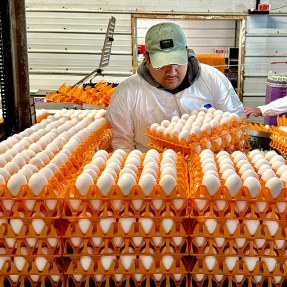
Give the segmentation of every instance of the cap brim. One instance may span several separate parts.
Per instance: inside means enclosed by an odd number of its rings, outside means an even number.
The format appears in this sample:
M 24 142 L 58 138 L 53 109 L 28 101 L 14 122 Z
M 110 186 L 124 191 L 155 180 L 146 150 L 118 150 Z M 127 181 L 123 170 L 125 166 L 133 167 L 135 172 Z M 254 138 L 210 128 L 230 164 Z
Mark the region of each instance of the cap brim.
M 184 48 L 179 50 L 173 51 L 165 51 L 153 53 L 149 53 L 150 60 L 153 67 L 156 69 L 160 68 L 164 66 L 175 65 L 184 65 L 188 63 L 187 51 L 186 48 Z

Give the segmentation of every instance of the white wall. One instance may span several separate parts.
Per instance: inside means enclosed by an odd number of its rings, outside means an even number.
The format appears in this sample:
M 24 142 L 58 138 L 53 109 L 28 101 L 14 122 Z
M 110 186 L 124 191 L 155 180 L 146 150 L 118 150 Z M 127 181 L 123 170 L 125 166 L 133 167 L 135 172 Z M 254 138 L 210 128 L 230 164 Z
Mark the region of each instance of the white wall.
M 256 1 L 221 0 L 197 1 L 184 0 L 176 2 L 168 0 L 162 1 L 151 0 L 141 1 L 112 0 L 104 1 L 84 0 L 80 1 L 72 0 L 26 0 L 27 22 L 27 35 L 29 51 L 30 83 L 32 92 L 38 89 L 46 90 L 55 89 L 64 82 L 73 84 L 98 67 L 107 24 L 111 16 L 116 17 L 116 26 L 111 56 L 109 66 L 104 69 L 104 80 L 111 82 L 118 82 L 132 74 L 132 47 L 131 18 L 133 13 L 137 13 L 156 15 L 177 15 L 180 20 L 183 15 L 204 15 L 214 19 L 216 15 L 230 16 L 234 15 L 241 16 L 246 16 L 246 34 L 243 97 L 244 104 L 255 106 L 264 102 L 267 74 L 270 70 L 282 74 L 287 74 L 286 65 L 271 65 L 272 61 L 286 61 L 287 55 L 287 9 L 285 0 L 278 0 L 268 1 L 271 5 L 270 15 L 248 15 L 248 9 L 255 8 Z M 214 33 L 218 38 L 228 38 L 230 31 L 218 28 Z M 210 40 L 210 33 L 201 36 L 201 41 L 208 51 Z M 195 34 L 190 36 L 194 44 L 193 38 Z M 95 80 L 102 78 L 98 76 Z

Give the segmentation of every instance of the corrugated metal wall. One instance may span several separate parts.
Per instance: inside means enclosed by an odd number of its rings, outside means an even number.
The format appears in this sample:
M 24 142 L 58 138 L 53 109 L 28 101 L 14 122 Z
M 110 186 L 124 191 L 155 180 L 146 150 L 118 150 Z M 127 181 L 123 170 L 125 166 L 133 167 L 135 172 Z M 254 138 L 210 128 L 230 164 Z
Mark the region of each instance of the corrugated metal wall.
M 278 15 L 256 15 L 248 17 L 246 35 L 244 85 L 243 103 L 247 106 L 257 106 L 265 103 L 265 98 L 267 78 L 268 71 L 271 71 L 280 75 L 287 75 L 287 67 L 286 63 L 287 59 L 287 17 Z M 285 64 L 271 64 L 274 62 L 285 62 Z
M 116 26 L 112 51 L 109 66 L 104 69 L 104 80 L 112 82 L 118 82 L 132 74 L 132 33 L 131 20 L 134 13 L 177 16 L 181 22 L 183 15 L 201 15 L 212 20 L 214 15 L 232 16 L 230 15 L 246 16 L 245 53 L 243 101 L 245 105 L 255 105 L 264 103 L 267 74 L 270 70 L 286 74 L 286 65 L 270 65 L 274 61 L 286 61 L 287 53 L 286 45 L 287 39 L 287 10 L 285 0 L 270 1 L 272 10 L 270 15 L 248 15 L 248 9 L 255 8 L 256 1 L 233 1 L 193 1 L 185 0 L 175 3 L 169 0 L 163 2 L 151 0 L 141 1 L 123 1 L 63 0 L 54 1 L 46 0 L 26 0 L 27 22 L 27 32 L 31 90 L 44 89 L 56 89 L 62 83 L 75 83 L 96 68 L 99 64 L 100 56 L 108 21 L 111 16 L 116 17 Z M 228 46 L 234 41 L 234 24 L 230 25 L 229 29 L 218 26 L 212 38 L 210 32 L 196 34 L 197 27 L 193 27 L 194 23 L 207 31 L 211 31 L 210 26 L 203 27 L 208 22 L 198 21 L 192 23 L 193 28 L 188 36 L 193 46 L 206 53 L 212 50 L 219 38 L 225 39 Z M 144 26 L 138 31 L 139 41 L 142 41 Z M 200 45 L 195 44 L 200 36 Z M 217 22 L 211 22 L 212 25 Z

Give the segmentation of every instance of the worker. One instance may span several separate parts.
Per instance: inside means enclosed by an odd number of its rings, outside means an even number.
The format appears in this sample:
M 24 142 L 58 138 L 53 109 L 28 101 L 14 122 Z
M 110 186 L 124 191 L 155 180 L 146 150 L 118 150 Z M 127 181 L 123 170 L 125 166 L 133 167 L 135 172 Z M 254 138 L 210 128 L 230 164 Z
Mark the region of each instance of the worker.
M 264 117 L 275 116 L 282 114 L 287 112 L 287 94 L 285 97 L 279 98 L 269 103 L 270 104 L 263 105 L 256 107 L 244 107 L 244 110 L 247 118 L 262 116 Z
M 138 149 L 145 153 L 148 149 L 149 138 L 145 134 L 148 127 L 155 123 L 159 123 L 163 120 L 170 119 L 174 116 L 180 116 L 185 113 L 190 113 L 193 109 L 198 110 L 204 106 L 209 105 L 216 109 L 232 112 L 245 117 L 243 106 L 230 82 L 225 75 L 215 68 L 205 64 L 200 64 L 192 51 L 187 46 L 186 36 L 180 26 L 174 23 L 162 22 L 151 27 L 146 33 L 145 42 L 146 49 L 143 62 L 137 69 L 137 73 L 127 78 L 118 85 L 108 107 L 106 117 L 112 127 L 112 149 L 123 149 L 127 151 Z

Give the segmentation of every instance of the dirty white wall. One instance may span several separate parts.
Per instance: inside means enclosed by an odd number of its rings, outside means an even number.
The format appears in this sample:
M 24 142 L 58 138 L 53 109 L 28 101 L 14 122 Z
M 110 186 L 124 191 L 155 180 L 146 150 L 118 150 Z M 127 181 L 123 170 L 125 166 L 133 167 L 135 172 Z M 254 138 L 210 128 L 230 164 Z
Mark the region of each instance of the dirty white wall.
M 116 26 L 109 66 L 104 69 L 104 80 L 111 82 L 118 82 L 132 74 L 132 33 L 131 20 L 133 14 L 170 15 L 180 18 L 184 15 L 208 16 L 211 20 L 215 15 L 226 16 L 246 16 L 243 76 L 243 101 L 245 105 L 256 105 L 264 103 L 267 73 L 271 70 L 281 74 L 287 74 L 286 64 L 271 65 L 272 62 L 286 61 L 287 57 L 287 9 L 285 0 L 263 1 L 271 4 L 271 10 L 269 15 L 248 14 L 248 9 L 254 9 L 256 1 L 244 0 L 240 1 L 236 0 L 217 1 L 213 0 L 199 1 L 182 0 L 177 2 L 168 0 L 164 1 L 150 0 L 143 1 L 139 0 L 129 1 L 104 0 L 100 1 L 88 0 L 77 1 L 73 0 L 26 0 L 28 50 L 30 74 L 30 85 L 32 91 L 57 89 L 59 85 L 65 82 L 73 84 L 98 67 L 108 21 L 111 16 L 116 17 Z M 202 36 L 205 43 L 210 43 L 208 33 Z M 218 37 L 224 37 L 224 30 L 217 30 Z M 206 50 L 210 49 L 206 44 Z M 98 75 L 96 79 L 102 79 Z

